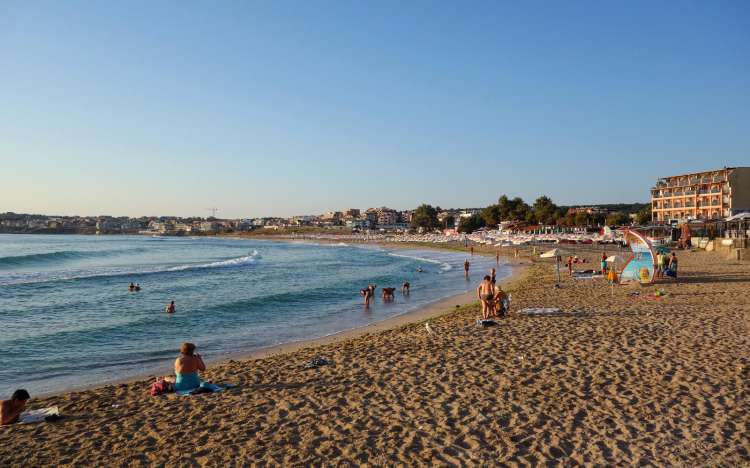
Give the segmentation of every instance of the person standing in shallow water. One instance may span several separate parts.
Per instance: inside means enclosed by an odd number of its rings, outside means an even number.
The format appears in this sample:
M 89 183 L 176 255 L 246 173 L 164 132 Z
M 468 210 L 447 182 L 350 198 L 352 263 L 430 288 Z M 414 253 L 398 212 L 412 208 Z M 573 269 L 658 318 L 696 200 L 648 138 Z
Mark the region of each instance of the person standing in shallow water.
M 467 259 L 464 263 L 465 276 L 468 280 L 469 274 L 470 264 L 468 260 Z
M 166 307 L 165 311 L 169 314 L 175 313 L 175 302 L 173 299 Z

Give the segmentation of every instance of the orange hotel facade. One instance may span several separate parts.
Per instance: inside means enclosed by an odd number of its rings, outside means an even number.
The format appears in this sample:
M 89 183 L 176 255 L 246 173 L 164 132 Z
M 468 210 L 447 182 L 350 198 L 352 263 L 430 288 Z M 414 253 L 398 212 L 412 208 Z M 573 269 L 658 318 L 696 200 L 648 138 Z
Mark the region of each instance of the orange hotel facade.
M 695 219 L 721 219 L 742 212 L 750 212 L 750 167 L 726 167 L 721 169 L 660 178 L 651 190 L 652 222 L 659 224 L 670 223 L 674 221 L 683 222 Z

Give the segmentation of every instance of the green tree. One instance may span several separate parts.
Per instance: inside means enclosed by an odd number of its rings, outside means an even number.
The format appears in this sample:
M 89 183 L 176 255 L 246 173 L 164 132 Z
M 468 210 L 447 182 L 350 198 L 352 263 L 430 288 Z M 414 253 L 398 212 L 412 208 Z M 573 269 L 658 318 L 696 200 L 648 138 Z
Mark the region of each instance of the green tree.
M 427 204 L 423 204 L 414 211 L 412 217 L 411 226 L 416 228 L 420 227 L 426 230 L 432 230 L 441 226 L 437 218 L 437 209 Z
M 611 226 L 625 225 L 630 223 L 630 219 L 629 216 L 621 212 L 617 211 L 611 213 L 606 217 L 605 222 L 606 225 Z
M 485 226 L 484 220 L 479 214 L 475 214 L 469 217 L 465 217 L 461 218 L 458 227 L 458 231 L 464 233 L 470 233 L 480 228 Z
M 575 214 L 574 221 L 574 225 L 579 226 L 587 226 L 589 223 L 589 216 L 587 213 L 583 212 L 579 212 Z
M 448 215 L 444 220 L 444 224 L 446 228 L 450 228 L 455 227 L 455 217 L 452 215 Z
M 502 221 L 501 212 L 499 205 L 495 204 L 496 205 L 491 205 L 482 210 L 481 215 L 483 219 L 486 226 L 496 227 Z
M 541 196 L 534 202 L 533 211 L 534 216 L 539 223 L 549 225 L 554 224 L 557 213 L 557 207 L 548 196 Z
M 642 209 L 637 212 L 636 219 L 636 223 L 640 225 L 647 225 L 651 223 L 652 219 L 652 214 L 651 205 L 645 205 Z

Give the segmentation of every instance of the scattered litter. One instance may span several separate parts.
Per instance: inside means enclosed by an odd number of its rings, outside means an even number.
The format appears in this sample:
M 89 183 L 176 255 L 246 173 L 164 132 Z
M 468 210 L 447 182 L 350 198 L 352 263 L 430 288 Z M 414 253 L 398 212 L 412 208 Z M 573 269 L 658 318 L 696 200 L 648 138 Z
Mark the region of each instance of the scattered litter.
M 319 356 L 314 358 L 309 362 L 304 365 L 305 370 L 306 369 L 312 369 L 328 365 L 332 365 L 332 361 L 329 360 L 325 358 Z
M 429 323 L 430 322 L 426 322 L 425 325 L 426 331 L 427 329 L 428 334 L 432 334 L 434 333 L 432 328 Z
M 112 406 L 111 404 L 112 408 L 120 408 L 121 405 L 119 404 L 112 404 Z

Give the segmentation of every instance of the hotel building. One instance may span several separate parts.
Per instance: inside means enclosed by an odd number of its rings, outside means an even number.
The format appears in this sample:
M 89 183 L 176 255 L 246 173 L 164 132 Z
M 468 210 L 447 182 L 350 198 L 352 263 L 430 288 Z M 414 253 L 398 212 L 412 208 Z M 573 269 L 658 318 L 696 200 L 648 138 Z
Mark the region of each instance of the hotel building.
M 736 167 L 660 178 L 651 190 L 652 221 L 656 223 L 669 223 L 673 221 L 680 222 L 695 219 L 715 219 L 724 218 L 742 212 L 750 212 L 750 167 Z

